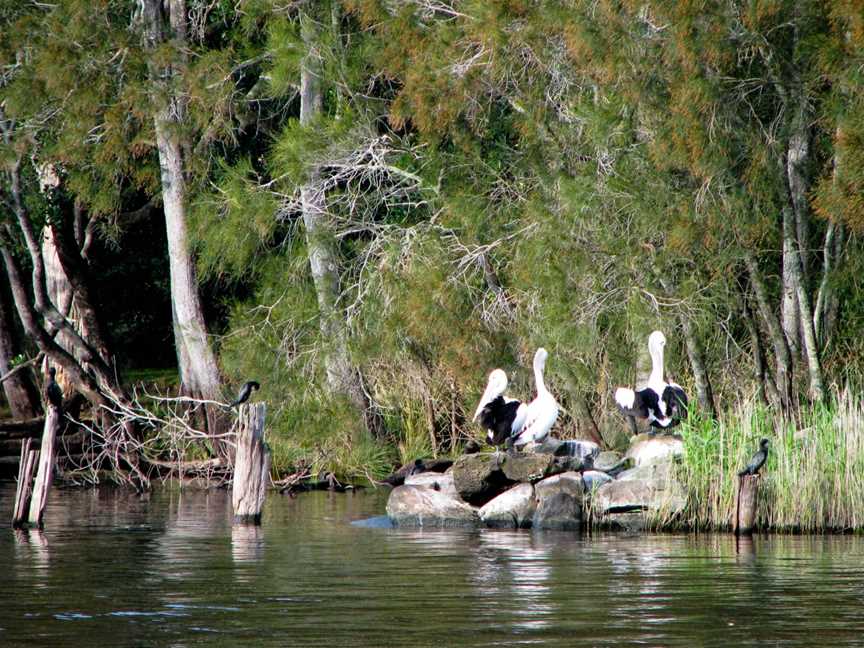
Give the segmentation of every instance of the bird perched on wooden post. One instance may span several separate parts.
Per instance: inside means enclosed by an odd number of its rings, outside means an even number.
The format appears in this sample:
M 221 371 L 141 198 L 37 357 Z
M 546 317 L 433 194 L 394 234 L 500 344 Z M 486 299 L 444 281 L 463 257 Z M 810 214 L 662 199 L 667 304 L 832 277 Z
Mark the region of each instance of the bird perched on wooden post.
M 62 411 L 63 401 L 63 393 L 61 388 L 56 381 L 56 368 L 52 367 L 49 370 L 49 379 L 45 387 L 45 395 L 48 402 L 59 411 Z
M 257 390 L 260 388 L 260 384 L 256 381 L 246 381 L 241 388 L 238 394 L 238 397 L 228 406 L 231 408 L 235 407 L 248 401 L 253 390 Z
M 750 461 L 745 468 L 738 473 L 739 476 L 752 475 L 756 475 L 767 460 L 770 441 L 766 437 L 760 440 L 760 449 L 751 457 Z

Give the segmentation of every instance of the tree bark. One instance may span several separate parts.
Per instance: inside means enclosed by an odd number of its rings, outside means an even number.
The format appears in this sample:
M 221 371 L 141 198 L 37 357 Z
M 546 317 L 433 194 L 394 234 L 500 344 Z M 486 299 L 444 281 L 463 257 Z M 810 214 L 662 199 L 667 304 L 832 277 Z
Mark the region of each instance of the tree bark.
M 3 389 L 13 417 L 20 420 L 31 419 L 41 415 L 41 408 L 37 390 L 31 378 L 29 371 L 20 371 L 3 381 Z M 5 375 L 11 369 L 11 362 L 15 354 L 15 349 L 13 331 L 13 321 L 5 292 L 0 284 L 0 376 Z
M 190 247 L 186 215 L 187 197 L 184 151 L 188 148 L 180 135 L 185 118 L 185 101 L 173 85 L 179 81 L 180 73 L 176 67 L 163 68 L 150 58 L 150 74 L 156 108 L 154 123 L 161 175 L 162 197 L 167 233 L 174 336 L 182 386 L 185 392 L 198 399 L 221 401 L 221 378 L 215 354 L 209 342 L 195 275 L 195 263 Z M 168 16 L 164 13 L 162 0 L 142 0 L 146 45 L 151 51 L 171 37 L 179 44 L 178 59 L 182 65 L 186 31 L 186 13 L 184 0 L 167 1 Z M 228 430 L 228 419 L 220 407 L 208 404 L 205 408 L 208 431 L 216 437 Z M 214 440 L 216 454 L 225 455 L 228 451 L 227 446 Z
M 326 197 L 319 184 L 320 172 L 313 168 L 309 174 L 308 182 L 301 190 L 302 207 L 310 269 L 315 287 L 319 310 L 319 324 L 322 338 L 328 345 L 325 357 L 325 368 L 328 384 L 332 391 L 347 398 L 363 416 L 366 434 L 370 431 L 370 407 L 361 383 L 359 372 L 352 364 L 348 348 L 346 325 L 338 304 L 340 291 L 337 260 L 332 231 L 327 220 Z M 301 64 L 301 91 L 300 122 L 301 126 L 310 126 L 320 117 L 323 108 L 322 67 L 318 33 L 313 17 L 302 15 L 301 34 L 307 50 Z M 358 442 L 359 436 L 355 434 L 353 440 Z
M 775 356 L 775 383 L 779 398 L 779 404 L 784 411 L 788 411 L 792 403 L 792 357 L 786 338 L 770 304 L 768 293 L 756 260 L 751 250 L 745 250 L 744 259 L 760 312 L 768 330 Z
M 692 324 L 686 316 L 682 316 L 681 319 L 688 357 L 693 371 L 696 384 L 698 402 L 700 407 L 705 414 L 712 418 L 716 418 L 716 409 L 714 401 L 713 391 L 709 377 L 705 368 L 703 351 L 693 328 Z

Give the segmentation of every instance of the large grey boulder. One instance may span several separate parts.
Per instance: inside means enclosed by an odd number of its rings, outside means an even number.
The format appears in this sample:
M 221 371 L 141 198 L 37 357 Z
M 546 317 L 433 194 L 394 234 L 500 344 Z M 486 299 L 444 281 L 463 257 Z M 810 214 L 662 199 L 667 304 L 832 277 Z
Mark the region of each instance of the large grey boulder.
M 604 472 L 592 470 L 582 472 L 582 476 L 586 493 L 589 493 L 598 489 L 607 483 L 613 481 L 613 477 Z
M 561 457 L 574 457 L 583 460 L 592 460 L 601 453 L 599 445 L 593 442 L 584 440 L 562 440 L 549 436 L 542 442 L 538 444 L 531 443 L 526 446 L 525 451 L 530 452 L 546 454 L 550 454 Z
M 409 476 L 405 479 L 404 484 L 409 485 L 426 487 L 438 491 L 447 496 L 457 500 L 461 500 L 458 492 L 455 487 L 454 480 L 452 473 L 443 473 L 427 472 Z
M 664 436 L 654 436 L 647 434 L 641 434 L 634 437 L 625 456 L 631 458 L 636 466 L 641 466 L 646 464 L 672 460 L 676 456 L 684 455 L 684 448 L 682 438 L 676 435 Z
M 478 513 L 483 523 L 490 527 L 509 528 L 530 527 L 536 507 L 534 492 L 534 487 L 529 483 L 517 485 L 494 498 L 482 507 Z
M 479 516 L 476 510 L 468 505 L 428 486 L 414 485 L 405 485 L 394 488 L 387 502 L 387 515 L 395 526 L 420 527 L 476 527 L 479 522 Z
M 675 480 L 669 463 L 640 467 L 627 471 L 618 479 L 602 486 L 594 493 L 592 500 L 593 509 L 601 514 L 616 513 L 638 510 L 661 511 L 672 515 L 682 511 L 686 503 L 685 493 L 680 483 Z
M 504 455 L 501 467 L 506 478 L 514 482 L 526 483 L 539 481 L 547 477 L 567 470 L 570 464 L 567 458 L 557 458 L 552 455 L 542 454 L 513 453 Z
M 581 527 L 584 490 L 582 475 L 577 472 L 565 472 L 540 481 L 535 486 L 537 504 L 532 523 L 533 529 L 577 530 Z
M 597 470 L 606 471 L 617 466 L 623 457 L 620 453 L 613 451 L 605 451 L 599 453 L 597 457 L 594 458 L 593 467 Z
M 504 460 L 504 453 L 478 453 L 459 457 L 452 466 L 452 473 L 455 488 L 464 501 L 477 506 L 481 506 L 505 490 L 516 481 L 508 478 L 502 473 L 500 462 Z

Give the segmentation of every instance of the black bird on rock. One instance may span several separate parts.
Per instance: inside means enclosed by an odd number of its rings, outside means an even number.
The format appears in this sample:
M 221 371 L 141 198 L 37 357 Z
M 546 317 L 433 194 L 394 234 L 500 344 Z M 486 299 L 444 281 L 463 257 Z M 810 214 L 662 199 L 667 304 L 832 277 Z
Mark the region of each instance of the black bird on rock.
M 760 442 L 760 448 L 752 457 L 746 468 L 738 473 L 739 476 L 750 475 L 756 475 L 767 460 L 768 455 L 769 439 L 763 438 Z
M 240 389 L 237 399 L 232 402 L 228 407 L 235 407 L 248 401 L 253 390 L 257 390 L 260 388 L 260 384 L 256 381 L 247 381 Z
M 56 368 L 52 367 L 49 370 L 49 380 L 45 388 L 45 394 L 46 398 L 51 405 L 55 407 L 58 411 L 62 411 L 63 401 L 63 396 L 62 389 L 56 381 Z

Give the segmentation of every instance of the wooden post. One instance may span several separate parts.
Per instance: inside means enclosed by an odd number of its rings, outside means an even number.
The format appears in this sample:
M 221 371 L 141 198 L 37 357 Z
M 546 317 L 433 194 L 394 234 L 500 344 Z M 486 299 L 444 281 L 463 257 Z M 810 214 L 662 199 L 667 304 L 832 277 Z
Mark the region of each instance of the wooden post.
M 736 535 L 751 534 L 754 527 L 757 513 L 759 474 L 739 476 L 735 510 L 733 522 L 733 530 Z
M 39 451 L 31 448 L 32 439 L 27 437 L 22 442 L 19 464 L 19 469 L 12 523 L 13 528 L 19 528 L 25 524 L 31 496 L 32 472 L 38 461 Z
M 239 420 L 237 425 L 236 450 L 233 479 L 232 498 L 235 524 L 260 524 L 261 512 L 269 483 L 269 474 L 271 454 L 264 441 L 264 427 L 266 412 L 266 403 L 242 404 L 239 409 Z
M 38 471 L 34 484 L 28 519 L 29 525 L 43 527 L 43 516 L 50 487 L 53 480 L 53 473 L 56 456 L 56 442 L 62 415 L 59 409 L 53 405 L 49 405 L 42 437 Z

